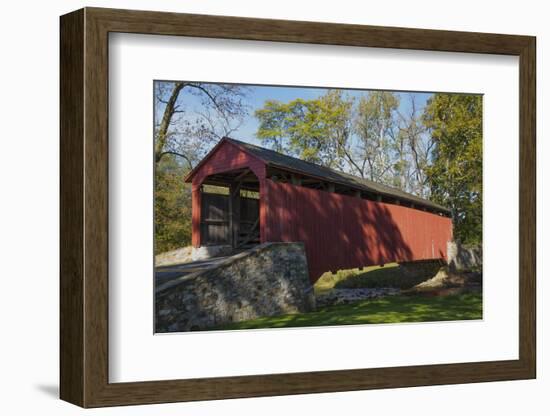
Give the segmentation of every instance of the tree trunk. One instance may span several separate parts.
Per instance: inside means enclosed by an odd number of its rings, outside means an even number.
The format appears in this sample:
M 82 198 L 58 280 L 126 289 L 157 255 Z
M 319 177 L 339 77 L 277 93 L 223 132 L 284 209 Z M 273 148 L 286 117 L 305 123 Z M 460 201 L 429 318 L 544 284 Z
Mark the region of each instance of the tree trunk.
M 177 82 L 174 84 L 174 88 L 166 105 L 156 138 L 155 147 L 155 162 L 158 163 L 162 157 L 164 148 L 166 144 L 167 138 L 168 129 L 172 118 L 176 110 L 176 102 L 180 92 L 185 85 L 183 82 Z

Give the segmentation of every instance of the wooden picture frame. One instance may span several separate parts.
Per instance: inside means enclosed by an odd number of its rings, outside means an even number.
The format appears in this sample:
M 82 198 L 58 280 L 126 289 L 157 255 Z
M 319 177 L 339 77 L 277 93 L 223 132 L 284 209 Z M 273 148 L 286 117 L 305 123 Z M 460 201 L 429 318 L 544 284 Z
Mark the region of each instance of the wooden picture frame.
M 536 217 L 535 82 L 535 37 L 508 35 L 427 30 L 215 16 L 91 8 L 84 8 L 61 17 L 60 63 L 61 67 L 61 143 L 60 342 L 60 395 L 62 399 L 83 407 L 92 407 L 312 393 L 536 378 L 535 232 Z M 520 69 L 519 114 L 520 125 L 519 136 L 520 180 L 519 191 L 519 360 L 514 360 L 297 373 L 122 383 L 109 383 L 108 370 L 108 36 L 112 32 L 285 42 L 510 55 L 518 56 Z

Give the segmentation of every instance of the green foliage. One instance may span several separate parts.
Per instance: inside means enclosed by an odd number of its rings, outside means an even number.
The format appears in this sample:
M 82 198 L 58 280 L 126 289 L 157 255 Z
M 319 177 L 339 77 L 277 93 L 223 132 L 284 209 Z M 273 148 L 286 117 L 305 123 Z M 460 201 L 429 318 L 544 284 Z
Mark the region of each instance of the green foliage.
M 260 123 L 256 136 L 265 144 L 277 151 L 291 155 L 310 162 L 333 168 L 342 167 L 342 153 L 347 144 L 346 142 L 349 137 L 349 123 L 353 100 L 344 96 L 341 90 L 330 90 L 327 94 L 316 99 L 306 100 L 299 98 L 287 103 L 271 100 L 266 101 L 263 108 L 257 110 L 255 114 Z
M 171 155 L 167 155 L 157 166 L 155 176 L 155 200 L 154 204 L 155 214 L 155 254 L 190 245 L 191 241 L 191 189 L 190 184 L 184 183 L 184 177 L 188 170 L 178 164 Z
M 229 195 L 229 188 L 225 186 L 220 186 L 203 184 L 202 187 L 203 188 L 203 192 L 207 193 L 225 195 Z
M 463 243 L 479 244 L 482 240 L 482 97 L 475 95 L 451 94 L 435 94 L 429 101 L 425 109 L 424 122 L 429 129 L 436 144 L 432 152 L 432 163 L 427 169 L 427 176 L 431 189 L 431 199 L 452 209 L 455 239 Z
M 356 99 L 347 95 L 341 90 L 330 90 L 323 96 L 311 100 L 296 99 L 287 103 L 269 100 L 264 103 L 264 107 L 254 112 L 260 123 L 256 136 L 267 146 L 279 152 L 332 168 L 348 171 L 359 176 L 390 185 L 409 191 L 420 187 L 420 194 L 424 187 L 422 173 L 411 172 L 412 166 L 417 166 L 422 159 L 423 132 L 415 128 L 418 116 L 414 107 L 413 114 L 399 118 L 398 110 L 400 101 L 399 96 L 392 92 L 373 91 Z M 410 184 L 414 180 L 421 183 Z M 410 99 L 414 105 L 414 96 Z

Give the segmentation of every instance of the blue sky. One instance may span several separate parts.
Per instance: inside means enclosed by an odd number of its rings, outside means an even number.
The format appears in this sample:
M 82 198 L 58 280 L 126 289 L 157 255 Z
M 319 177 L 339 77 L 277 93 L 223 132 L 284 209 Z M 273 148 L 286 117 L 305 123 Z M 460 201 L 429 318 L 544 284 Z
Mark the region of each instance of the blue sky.
M 231 134 L 233 138 L 253 143 L 260 144 L 255 135 L 259 124 L 254 114 L 256 110 L 262 108 L 266 100 L 277 100 L 283 102 L 288 102 L 298 98 L 307 99 L 314 99 L 327 93 L 328 88 L 310 87 L 268 86 L 247 85 L 249 92 L 247 99 L 250 106 L 250 110 L 239 129 Z M 432 93 L 415 92 L 394 92 L 400 97 L 400 102 L 399 111 L 406 113 L 410 110 L 410 94 L 414 94 L 417 107 L 420 112 L 425 105 L 428 98 L 432 96 Z M 183 90 L 179 98 L 179 103 L 184 104 L 187 110 L 192 111 L 200 108 L 200 102 L 197 96 L 187 93 Z M 369 93 L 369 90 L 359 90 L 341 89 L 352 97 L 358 98 Z

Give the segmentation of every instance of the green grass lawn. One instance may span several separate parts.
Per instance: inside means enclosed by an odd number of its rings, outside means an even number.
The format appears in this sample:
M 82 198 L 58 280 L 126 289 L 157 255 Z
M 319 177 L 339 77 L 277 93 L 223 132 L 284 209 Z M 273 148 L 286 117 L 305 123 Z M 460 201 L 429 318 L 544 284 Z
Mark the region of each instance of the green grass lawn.
M 271 328 L 298 327 L 337 325 L 369 324 L 461 320 L 482 319 L 482 298 L 481 293 L 471 292 L 458 295 L 438 296 L 415 295 L 411 296 L 388 296 L 380 299 L 360 301 L 351 304 L 326 307 L 310 313 L 296 314 L 260 318 L 248 321 L 233 323 L 216 329 L 248 329 Z

